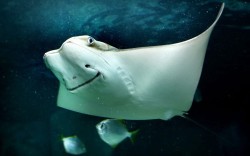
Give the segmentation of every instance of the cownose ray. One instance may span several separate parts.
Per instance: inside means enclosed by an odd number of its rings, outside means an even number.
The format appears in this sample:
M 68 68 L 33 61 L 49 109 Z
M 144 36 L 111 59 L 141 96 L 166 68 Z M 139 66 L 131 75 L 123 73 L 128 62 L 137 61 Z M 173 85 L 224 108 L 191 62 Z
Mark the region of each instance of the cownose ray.
M 221 15 L 224 8 L 224 3 L 223 3 L 215 21 L 206 31 L 195 37 L 179 43 L 165 45 L 127 49 L 118 49 L 106 43 L 98 41 L 89 36 L 81 36 L 73 37 L 65 41 L 59 49 L 50 51 L 44 54 L 44 58 L 45 64 L 54 74 L 60 82 L 57 105 L 66 109 L 86 114 L 103 117 L 133 120 L 162 119 L 166 120 L 178 115 L 182 115 L 190 109 L 193 99 L 200 77 L 204 59 L 210 35 L 214 27 Z

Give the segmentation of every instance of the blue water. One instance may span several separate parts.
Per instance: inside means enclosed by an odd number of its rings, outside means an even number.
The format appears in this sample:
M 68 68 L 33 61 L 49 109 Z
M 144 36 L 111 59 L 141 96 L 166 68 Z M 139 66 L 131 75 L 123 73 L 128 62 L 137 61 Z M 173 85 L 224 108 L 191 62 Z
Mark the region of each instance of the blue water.
M 58 156 L 66 155 L 61 142 L 61 136 L 76 135 L 85 143 L 87 150 L 86 155 L 186 155 L 194 156 L 203 155 L 247 155 L 249 143 L 249 127 L 247 106 L 250 102 L 249 95 L 250 81 L 250 50 L 249 46 L 250 40 L 250 3 L 245 1 L 226 0 L 226 7 L 222 16 L 215 28 L 210 40 L 199 85 L 202 96 L 202 101 L 198 103 L 194 102 L 188 117 L 201 124 L 203 128 L 185 119 L 177 117 L 167 121 L 158 120 L 142 121 L 125 121 L 130 130 L 141 129 L 134 144 L 127 139 L 114 149 L 105 144 L 99 137 L 94 126 L 104 118 L 101 118 L 77 113 L 57 107 L 56 102 L 58 87 L 58 81 L 54 76 L 45 66 L 42 58 L 44 53 L 50 50 L 59 48 L 64 41 L 70 37 L 82 35 L 90 35 L 99 40 L 120 48 L 127 48 L 176 43 L 193 37 L 204 31 L 214 21 L 221 3 L 215 0 L 207 1 L 196 0 L 192 1 L 184 0 L 171 1 L 167 0 L 144 1 L 134 0 L 117 1 L 113 0 L 51 0 L 37 1 L 11 0 L 9 1 L 0 1 L 0 45 L 1 49 L 0 56 L 0 151 L 0 156 L 43 156 L 47 155 Z

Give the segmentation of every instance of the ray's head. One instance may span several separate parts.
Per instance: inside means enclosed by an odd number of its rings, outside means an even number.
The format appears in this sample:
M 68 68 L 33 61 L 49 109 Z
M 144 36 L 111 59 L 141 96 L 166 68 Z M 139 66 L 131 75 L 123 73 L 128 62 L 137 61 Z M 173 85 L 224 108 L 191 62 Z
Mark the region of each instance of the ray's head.
M 73 37 L 65 41 L 59 49 L 47 52 L 44 56 L 44 60 L 46 65 L 54 74 L 65 88 L 67 90 L 72 93 L 76 93 L 80 91 L 85 92 L 96 91 L 100 93 L 100 95 L 104 95 L 108 93 L 113 92 L 112 87 L 114 87 L 118 84 L 120 84 L 118 79 L 114 78 L 117 72 L 113 65 L 105 58 L 104 53 L 112 51 L 113 52 L 117 50 L 116 48 L 105 43 L 96 40 L 92 37 L 88 36 L 79 36 L 77 37 Z

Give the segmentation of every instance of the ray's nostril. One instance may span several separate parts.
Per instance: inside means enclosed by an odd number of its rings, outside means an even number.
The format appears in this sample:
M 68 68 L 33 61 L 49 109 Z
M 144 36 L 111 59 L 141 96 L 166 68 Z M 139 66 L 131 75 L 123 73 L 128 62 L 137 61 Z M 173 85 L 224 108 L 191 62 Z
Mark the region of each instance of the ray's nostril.
M 86 68 L 90 68 L 90 65 L 88 64 L 85 65 Z

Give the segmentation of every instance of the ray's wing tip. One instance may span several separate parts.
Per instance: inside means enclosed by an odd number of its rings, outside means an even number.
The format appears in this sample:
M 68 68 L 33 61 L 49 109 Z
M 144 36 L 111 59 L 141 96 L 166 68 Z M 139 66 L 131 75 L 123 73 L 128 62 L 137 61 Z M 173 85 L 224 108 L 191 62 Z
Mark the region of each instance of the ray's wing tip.
M 216 19 L 212 25 L 215 25 L 219 19 L 222 14 L 223 11 L 225 6 L 225 5 L 224 1 L 221 5 L 220 9 L 217 15 Z

